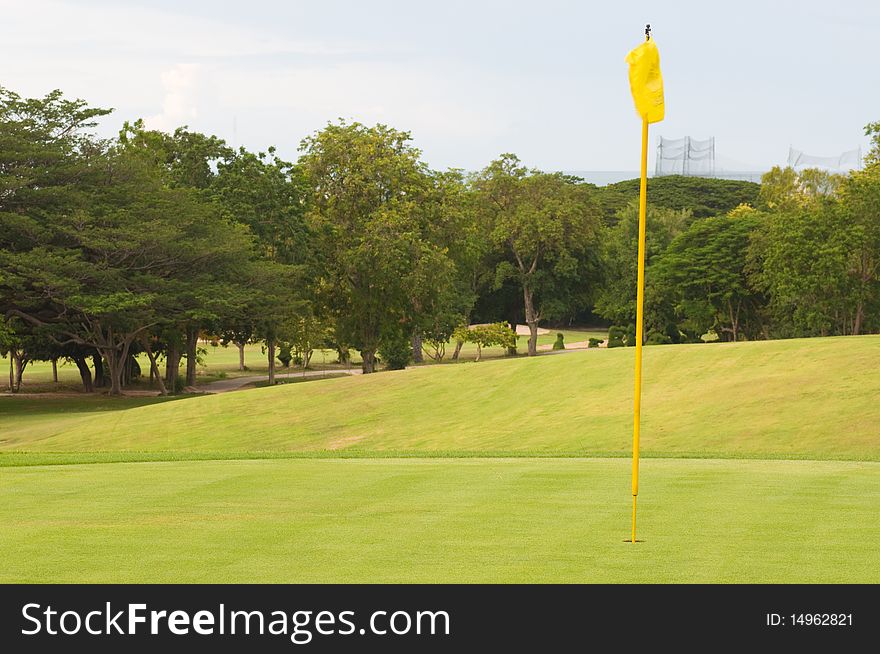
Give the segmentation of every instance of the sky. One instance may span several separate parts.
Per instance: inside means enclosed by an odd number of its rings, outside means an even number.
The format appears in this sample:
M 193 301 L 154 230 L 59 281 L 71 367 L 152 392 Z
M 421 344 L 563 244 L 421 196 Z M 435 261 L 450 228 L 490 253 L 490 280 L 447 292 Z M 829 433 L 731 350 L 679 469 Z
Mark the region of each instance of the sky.
M 295 159 L 301 139 L 339 117 L 371 124 L 380 122 L 409 132 L 432 168 L 480 169 L 501 153 L 514 152 L 528 165 L 547 170 L 637 170 L 641 127 L 631 102 L 624 56 L 643 40 L 644 24 L 650 22 L 660 51 L 666 98 L 666 120 L 651 127 L 652 156 L 656 137 L 715 137 L 719 165 L 730 169 L 763 170 L 786 161 L 789 145 L 813 155 L 833 155 L 868 144 L 863 125 L 880 119 L 880 69 L 875 48 L 880 6 L 875 0 L 692 2 L 433 1 L 243 0 L 60 1 L 0 0 L 0 84 L 30 98 L 55 89 L 116 111 L 101 126 L 102 134 L 114 135 L 123 121 L 143 117 L 151 128 L 170 130 L 184 124 L 257 151 L 274 144 L 284 158 Z

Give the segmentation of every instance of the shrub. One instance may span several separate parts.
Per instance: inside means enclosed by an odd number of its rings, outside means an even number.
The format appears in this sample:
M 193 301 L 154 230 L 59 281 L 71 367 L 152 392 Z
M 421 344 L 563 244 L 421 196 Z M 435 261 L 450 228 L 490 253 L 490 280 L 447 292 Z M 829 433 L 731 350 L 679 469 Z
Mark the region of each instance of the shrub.
M 565 350 L 564 339 L 564 335 L 561 333 L 557 333 L 557 337 L 555 342 L 553 343 L 552 348 L 554 350 Z
M 499 322 L 485 325 L 480 325 L 469 327 L 462 325 L 455 329 L 452 336 L 457 341 L 474 343 L 477 347 L 476 362 L 481 359 L 482 348 L 496 345 L 508 348 L 516 347 L 517 335 L 506 323 Z
M 673 342 L 670 336 L 662 332 L 656 330 L 652 330 L 648 332 L 646 340 L 646 345 L 652 345 L 669 344 Z
M 598 348 L 601 344 L 605 342 L 605 340 L 591 337 L 588 342 L 588 347 L 591 348 Z
M 610 326 L 608 334 L 608 348 L 621 347 L 626 346 L 626 328 L 619 326 Z
M 408 335 L 402 332 L 383 336 L 380 346 L 379 352 L 386 365 L 386 369 L 393 370 L 397 370 L 404 369 L 410 363 L 412 355 L 412 344 Z
M 290 343 L 280 342 L 278 348 L 278 353 L 275 355 L 278 360 L 285 368 L 289 367 L 293 357 Z

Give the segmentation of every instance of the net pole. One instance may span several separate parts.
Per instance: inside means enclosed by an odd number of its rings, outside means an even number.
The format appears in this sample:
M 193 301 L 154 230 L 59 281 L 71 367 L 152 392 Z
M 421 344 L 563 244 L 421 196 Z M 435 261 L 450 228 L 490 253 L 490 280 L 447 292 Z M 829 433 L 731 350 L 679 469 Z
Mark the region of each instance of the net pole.
M 648 121 L 643 119 L 642 130 L 641 173 L 640 182 L 639 213 L 638 259 L 636 323 L 635 340 L 634 418 L 633 427 L 632 490 L 632 517 L 631 542 L 636 543 L 636 509 L 638 492 L 639 470 L 640 410 L 641 390 L 644 292 L 645 271 L 646 221 L 647 197 L 647 159 Z

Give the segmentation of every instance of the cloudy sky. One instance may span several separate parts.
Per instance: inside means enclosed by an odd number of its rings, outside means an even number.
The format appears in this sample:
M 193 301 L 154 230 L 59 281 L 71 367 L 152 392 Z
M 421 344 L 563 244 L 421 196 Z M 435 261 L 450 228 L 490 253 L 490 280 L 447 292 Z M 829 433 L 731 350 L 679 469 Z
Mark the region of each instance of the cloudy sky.
M 639 125 L 629 94 L 624 55 L 641 40 L 644 23 L 651 22 L 661 53 L 667 100 L 667 120 L 653 127 L 653 135 L 715 137 L 719 158 L 729 167 L 763 168 L 784 161 L 790 145 L 815 155 L 833 155 L 868 143 L 861 130 L 868 121 L 880 119 L 880 78 L 876 49 L 880 3 L 863 1 L 636 2 L 401 1 L 133 0 L 0 0 L 0 84 L 31 97 L 55 89 L 116 110 L 102 130 L 113 134 L 122 120 L 144 117 L 153 128 L 172 129 L 181 123 L 257 150 L 275 144 L 284 156 L 295 158 L 299 139 L 339 116 L 409 130 L 431 166 L 477 169 L 502 152 L 515 152 L 530 165 L 552 170 L 633 170 L 638 167 Z

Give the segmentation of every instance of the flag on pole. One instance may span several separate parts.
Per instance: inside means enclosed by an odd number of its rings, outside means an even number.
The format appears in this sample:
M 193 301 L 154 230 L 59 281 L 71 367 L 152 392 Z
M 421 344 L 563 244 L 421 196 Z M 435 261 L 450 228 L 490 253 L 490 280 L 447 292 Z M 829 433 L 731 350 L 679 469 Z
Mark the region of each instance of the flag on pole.
M 659 51 L 654 40 L 650 38 L 629 52 L 625 60 L 629 65 L 629 78 L 631 90 L 637 113 L 649 123 L 660 122 L 664 117 L 664 103 L 663 82 L 660 67 Z
M 661 121 L 664 116 L 664 100 L 662 79 L 659 62 L 659 53 L 650 33 L 650 24 L 645 29 L 646 41 L 627 54 L 626 61 L 629 65 L 629 79 L 636 109 L 642 120 L 642 130 L 637 274 L 637 304 L 636 309 L 634 407 L 632 478 L 632 517 L 630 542 L 636 543 L 636 511 L 639 486 L 639 462 L 642 356 L 644 321 L 644 310 L 647 185 L 647 156 L 649 123 Z

